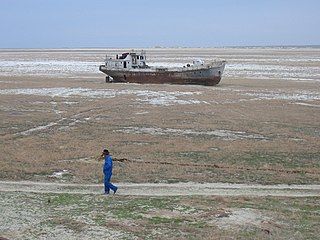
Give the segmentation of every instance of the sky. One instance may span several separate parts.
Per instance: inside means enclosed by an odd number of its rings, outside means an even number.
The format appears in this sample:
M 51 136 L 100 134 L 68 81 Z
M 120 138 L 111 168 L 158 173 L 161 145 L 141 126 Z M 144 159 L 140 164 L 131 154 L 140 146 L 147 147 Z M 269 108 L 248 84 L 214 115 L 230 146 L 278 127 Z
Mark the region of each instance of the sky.
M 122 47 L 152 47 L 156 46 L 171 47 L 175 46 L 188 47 L 258 46 L 287 45 L 320 45 L 320 0 L 184 0 L 0 0 L 0 48 L 37 48 Z

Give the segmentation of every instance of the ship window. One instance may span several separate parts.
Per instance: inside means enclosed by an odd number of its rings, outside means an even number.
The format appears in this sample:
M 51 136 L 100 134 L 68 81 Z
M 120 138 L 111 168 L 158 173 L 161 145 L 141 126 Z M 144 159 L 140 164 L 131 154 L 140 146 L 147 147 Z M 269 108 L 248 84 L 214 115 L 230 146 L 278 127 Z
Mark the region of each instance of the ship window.
M 139 56 L 137 56 L 137 59 L 139 59 Z
M 143 56 L 142 55 L 140 59 L 143 60 Z

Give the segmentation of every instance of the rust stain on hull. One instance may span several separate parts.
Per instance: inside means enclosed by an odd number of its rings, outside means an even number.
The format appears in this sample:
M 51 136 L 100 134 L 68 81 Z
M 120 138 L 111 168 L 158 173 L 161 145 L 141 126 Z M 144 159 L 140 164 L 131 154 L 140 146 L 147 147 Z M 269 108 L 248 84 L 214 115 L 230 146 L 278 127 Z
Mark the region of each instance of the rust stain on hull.
M 156 67 L 151 67 L 146 64 L 146 53 L 142 50 L 140 54 L 134 51 L 125 53 L 118 55 L 114 58 L 106 56 L 105 65 L 100 65 L 99 70 L 107 75 L 106 82 L 122 82 L 135 83 L 174 84 L 194 84 L 212 86 L 218 84 L 221 80 L 222 75 L 225 67 L 226 61 L 215 61 L 207 63 L 199 59 L 192 62 L 192 64 L 188 64 L 185 66 L 176 68 Z
M 216 85 L 221 81 L 222 73 L 224 69 L 224 64 L 223 66 L 209 69 L 204 69 L 185 71 L 167 71 L 163 72 L 151 71 L 126 71 L 112 70 L 106 69 L 104 65 L 101 65 L 99 70 L 112 77 L 112 80 L 109 82 L 117 82 L 138 83 L 142 84 L 146 83 L 155 84 L 188 84 L 201 85 L 212 86 Z

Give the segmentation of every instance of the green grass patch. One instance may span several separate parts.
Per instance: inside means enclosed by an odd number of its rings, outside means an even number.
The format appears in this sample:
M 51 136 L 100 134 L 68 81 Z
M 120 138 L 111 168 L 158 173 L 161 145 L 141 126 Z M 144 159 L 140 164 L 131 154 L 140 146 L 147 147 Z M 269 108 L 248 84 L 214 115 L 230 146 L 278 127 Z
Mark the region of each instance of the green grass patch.
M 71 230 L 74 231 L 78 232 L 83 231 L 86 225 L 85 223 L 66 217 L 54 217 L 42 223 L 43 224 L 48 225 L 46 226 L 54 227 L 59 225 Z
M 159 224 L 171 224 L 169 225 L 175 224 L 179 224 L 186 221 L 184 220 L 186 219 L 176 218 L 172 218 L 156 216 L 151 218 L 150 217 L 149 222 L 152 224 L 158 225 Z
M 68 205 L 78 204 L 81 202 L 83 202 L 83 197 L 82 195 L 72 194 L 63 193 L 61 194 L 57 194 L 53 196 L 50 197 L 50 201 L 53 205 L 57 206 L 61 206 Z

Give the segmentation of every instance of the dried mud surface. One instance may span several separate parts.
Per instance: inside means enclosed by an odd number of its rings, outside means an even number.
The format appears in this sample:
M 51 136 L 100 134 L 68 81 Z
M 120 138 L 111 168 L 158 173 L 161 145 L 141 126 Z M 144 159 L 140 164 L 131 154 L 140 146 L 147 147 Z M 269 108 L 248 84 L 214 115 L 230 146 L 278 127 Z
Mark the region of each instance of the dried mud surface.
M 228 61 L 221 83 L 215 87 L 170 85 L 108 84 L 104 82 L 104 75 L 97 70 L 106 55 L 113 55 L 127 50 L 123 49 L 17 50 L 0 50 L 0 144 L 2 153 L 0 159 L 0 208 L 2 215 L 0 222 L 0 236 L 12 239 L 164 239 L 217 239 L 266 239 L 315 239 L 318 233 L 314 229 L 319 220 L 320 146 L 320 48 L 221 48 L 217 49 L 147 49 L 148 59 L 151 65 L 179 66 L 198 58 L 208 60 L 214 56 Z M 122 186 L 118 195 L 107 198 L 99 195 L 102 185 L 102 162 L 97 159 L 100 153 L 106 146 L 115 158 L 129 161 L 114 161 L 113 182 Z

